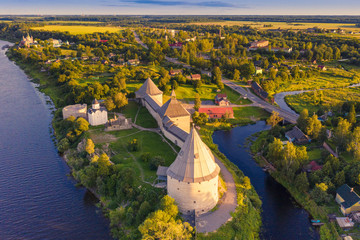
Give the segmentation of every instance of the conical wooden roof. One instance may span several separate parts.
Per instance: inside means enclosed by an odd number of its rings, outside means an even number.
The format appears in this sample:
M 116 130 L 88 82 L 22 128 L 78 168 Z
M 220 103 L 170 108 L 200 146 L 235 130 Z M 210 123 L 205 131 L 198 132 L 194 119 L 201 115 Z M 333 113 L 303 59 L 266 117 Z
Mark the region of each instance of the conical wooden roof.
M 174 89 L 172 89 L 172 91 L 170 95 L 170 97 L 176 97 L 176 94 Z
M 185 116 L 189 116 L 190 114 L 175 97 L 171 97 L 158 111 L 159 115 L 162 117 L 167 116 L 171 118 Z
M 176 159 L 167 170 L 167 175 L 178 180 L 185 182 L 189 182 L 193 183 L 207 181 L 211 180 L 219 174 L 220 170 L 219 166 L 215 163 L 215 159 L 211 151 L 201 139 L 196 130 L 192 128 L 190 133 L 187 138 Z
M 141 95 L 143 98 L 146 95 L 158 95 L 163 93 L 162 91 L 158 89 L 158 88 L 150 78 L 149 77 L 139 89 L 136 93 L 137 94 Z

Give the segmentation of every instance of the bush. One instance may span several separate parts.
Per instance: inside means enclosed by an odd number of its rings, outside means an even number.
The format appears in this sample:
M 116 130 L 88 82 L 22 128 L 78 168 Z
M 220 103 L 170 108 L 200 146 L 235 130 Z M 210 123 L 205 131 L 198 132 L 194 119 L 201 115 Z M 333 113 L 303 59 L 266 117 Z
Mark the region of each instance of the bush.
M 157 170 L 157 169 L 159 165 L 163 165 L 165 164 L 165 160 L 160 156 L 155 156 L 157 157 L 152 158 L 149 163 L 149 166 L 151 170 Z
M 138 151 L 140 147 L 139 148 L 139 143 L 137 139 L 135 139 L 131 140 L 128 144 L 128 147 L 129 151 Z
M 68 139 L 66 138 L 64 138 L 60 140 L 58 144 L 58 150 L 61 154 L 62 153 L 69 149 L 70 143 Z
M 149 162 L 151 158 L 151 154 L 148 152 L 144 153 L 140 156 L 140 159 L 144 162 Z

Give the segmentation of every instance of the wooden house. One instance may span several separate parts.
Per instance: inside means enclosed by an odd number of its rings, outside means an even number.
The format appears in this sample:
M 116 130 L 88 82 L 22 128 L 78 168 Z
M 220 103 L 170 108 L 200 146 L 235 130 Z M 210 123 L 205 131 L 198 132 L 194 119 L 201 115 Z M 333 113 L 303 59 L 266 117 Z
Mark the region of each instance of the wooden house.
M 336 199 L 335 197 L 336 202 L 340 205 L 340 209 L 343 214 L 346 215 L 350 214 L 351 212 L 360 211 L 360 198 L 358 194 L 351 188 L 346 184 L 344 184 L 336 190 Z
M 295 143 L 296 144 L 306 144 L 310 142 L 311 141 L 309 137 L 302 132 L 296 125 L 293 129 L 285 133 L 285 137 L 291 142 Z

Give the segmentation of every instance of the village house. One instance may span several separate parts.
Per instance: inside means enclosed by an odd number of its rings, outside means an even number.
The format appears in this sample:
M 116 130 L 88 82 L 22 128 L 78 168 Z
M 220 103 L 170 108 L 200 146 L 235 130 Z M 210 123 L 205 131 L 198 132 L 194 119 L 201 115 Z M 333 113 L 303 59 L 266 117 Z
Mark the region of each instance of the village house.
M 261 40 L 259 41 L 255 41 L 250 43 L 250 48 L 263 48 L 268 47 L 269 43 L 269 41 L 265 40 Z
M 181 49 L 183 45 L 182 43 L 175 43 L 173 44 L 169 44 L 169 47 L 175 49 Z
M 307 172 L 312 172 L 317 171 L 322 169 L 322 166 L 320 165 L 315 161 L 311 161 L 306 167 L 307 168 L 305 168 Z
M 100 106 L 100 103 L 95 99 L 92 104 L 92 107 L 88 109 L 88 121 L 91 126 L 94 126 L 106 124 L 108 120 L 108 115 L 107 111 L 105 107 Z
M 197 80 L 201 80 L 201 74 L 190 74 L 192 75 L 185 77 L 189 80 L 196 81 Z
M 353 188 L 351 188 L 346 184 L 345 184 L 341 186 L 336 190 L 336 199 L 335 197 L 336 202 L 340 205 L 340 209 L 343 214 L 343 215 L 347 215 L 351 213 L 351 212 L 360 211 L 360 199 L 359 195 L 355 192 Z
M 68 117 L 73 116 L 76 118 L 81 117 L 85 119 L 87 119 L 87 105 L 85 104 L 77 104 L 73 105 L 69 105 L 65 107 L 62 109 L 63 119 L 67 119 Z
M 292 130 L 288 131 L 285 133 L 285 137 L 291 142 L 295 143 L 296 144 L 306 144 L 310 142 L 311 141 L 309 137 L 302 132 L 297 126 L 294 126 Z
M 173 69 L 175 70 L 170 70 L 169 72 L 170 76 L 174 76 L 180 74 L 182 74 L 183 70 L 182 72 L 182 69 Z
M 255 67 L 255 75 L 262 74 L 263 73 L 262 68 L 259 67 Z
M 140 61 L 137 59 L 130 59 L 132 60 L 128 60 L 127 63 L 128 65 L 132 66 L 136 66 L 140 64 Z
M 168 195 L 175 199 L 179 209 L 179 211 L 185 214 L 191 214 L 194 210 L 196 214 L 202 214 L 208 212 L 216 206 L 219 198 L 218 191 L 218 187 L 220 168 L 215 162 L 215 158 L 211 151 L 201 139 L 194 127 L 192 127 L 190 133 L 187 137 L 185 142 L 175 160 L 166 171 L 167 175 L 167 191 Z
M 215 97 L 215 104 L 217 104 L 219 106 L 228 106 L 230 105 L 230 101 L 227 99 L 227 95 L 225 94 L 217 94 Z
M 201 113 L 206 113 L 209 117 L 210 118 L 214 119 L 227 118 L 234 118 L 234 113 L 232 107 L 207 107 L 209 108 L 204 107 L 200 107 L 198 112 Z
M 264 90 L 262 88 L 257 82 L 250 80 L 249 82 L 248 80 L 248 85 L 249 83 L 251 87 L 255 93 L 256 94 L 264 100 L 267 101 L 268 93 Z

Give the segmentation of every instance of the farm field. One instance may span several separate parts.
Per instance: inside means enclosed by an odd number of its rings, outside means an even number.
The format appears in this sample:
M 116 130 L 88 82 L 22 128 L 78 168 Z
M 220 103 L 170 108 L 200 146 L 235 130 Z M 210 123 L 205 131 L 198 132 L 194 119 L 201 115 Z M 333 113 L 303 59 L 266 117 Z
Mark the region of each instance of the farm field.
M 288 105 L 293 108 L 297 112 L 301 112 L 304 108 L 308 109 L 310 113 L 315 112 L 321 108 L 321 107 L 325 107 L 338 106 L 347 101 L 360 101 L 360 88 L 337 88 L 339 89 L 325 90 L 313 92 L 308 92 L 300 94 L 286 96 L 285 99 Z
M 115 27 L 111 27 L 91 26 L 83 26 L 75 25 L 71 26 L 57 25 L 47 25 L 43 27 L 34 27 L 31 29 L 36 30 L 53 31 L 68 32 L 71 34 L 88 34 L 96 32 L 108 32 L 113 33 L 121 31 L 121 28 Z
M 337 29 L 339 28 L 350 31 L 355 31 L 359 32 L 360 28 L 355 25 L 356 24 L 333 23 L 319 23 L 297 22 L 292 23 L 284 22 L 265 22 L 243 21 L 219 21 L 217 22 L 204 22 L 188 23 L 191 25 L 213 25 L 230 26 L 245 25 L 252 26 L 252 27 L 264 30 L 269 29 L 279 29 L 277 28 L 286 29 L 304 29 L 316 27 L 320 28 L 329 29 Z M 273 25 L 270 27 L 264 27 L 264 25 Z

